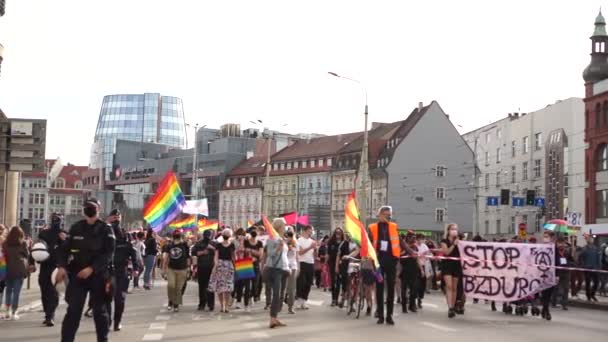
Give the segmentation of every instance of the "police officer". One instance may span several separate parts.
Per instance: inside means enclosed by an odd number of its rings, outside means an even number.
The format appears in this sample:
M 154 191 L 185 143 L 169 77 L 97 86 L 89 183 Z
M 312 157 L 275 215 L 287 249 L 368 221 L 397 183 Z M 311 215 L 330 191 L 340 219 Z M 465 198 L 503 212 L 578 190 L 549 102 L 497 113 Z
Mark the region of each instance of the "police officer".
M 101 205 L 96 199 L 91 198 L 85 201 L 83 211 L 85 218 L 72 225 L 65 242 L 59 250 L 57 279 L 58 283 L 68 277 L 69 281 L 66 291 L 65 299 L 68 305 L 67 312 L 63 321 L 61 333 L 61 342 L 73 342 L 79 326 L 87 294 L 90 293 L 98 342 L 108 342 L 109 320 L 106 304 L 111 295 L 111 289 L 109 271 L 113 256 L 115 245 L 115 238 L 112 228 L 106 223 L 99 219 Z
M 58 292 L 53 284 L 51 277 L 53 272 L 57 267 L 57 248 L 61 246 L 67 235 L 61 228 L 62 220 L 61 216 L 55 212 L 51 216 L 51 223 L 49 228 L 40 231 L 39 236 L 39 240 L 45 242 L 49 253 L 49 258 L 40 264 L 40 271 L 38 280 L 41 293 L 42 304 L 45 315 L 44 325 L 48 327 L 54 327 L 55 312 L 59 302 Z
M 110 214 L 107 221 L 111 226 L 116 239 L 116 243 L 113 261 L 112 275 L 114 288 L 114 317 L 113 321 L 114 325 L 114 331 L 120 331 L 122 327 L 121 322 L 122 316 L 124 312 L 126 297 L 129 285 L 129 279 L 127 273 L 128 263 L 130 259 L 135 273 L 139 272 L 138 262 L 135 249 L 129 239 L 128 233 L 120 226 L 121 218 L 121 214 L 119 210 L 113 209 Z M 108 316 L 111 317 L 111 300 L 108 303 Z

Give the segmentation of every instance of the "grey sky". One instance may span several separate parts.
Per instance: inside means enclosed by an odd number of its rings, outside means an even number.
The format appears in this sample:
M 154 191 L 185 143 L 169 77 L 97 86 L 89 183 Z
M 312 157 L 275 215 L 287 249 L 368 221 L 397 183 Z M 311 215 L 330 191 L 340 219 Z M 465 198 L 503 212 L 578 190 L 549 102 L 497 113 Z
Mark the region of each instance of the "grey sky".
M 226 122 L 245 123 L 258 118 L 277 126 L 288 122 L 287 132 L 339 133 L 363 129 L 362 96 L 356 85 L 326 75 L 329 70 L 361 80 L 369 89 L 370 121 L 394 121 L 402 119 L 421 101 L 437 100 L 463 133 L 519 109 L 523 112 L 539 109 L 559 99 L 584 95 L 582 71 L 588 63 L 594 19 L 601 4 L 608 8 L 608 1 L 591 0 L 433 1 L 295 1 L 77 0 L 8 0 L 6 16 L 0 19 L 0 41 L 5 47 L 0 84 L 0 106 L 10 117 L 48 118 L 47 156 L 79 164 L 87 164 L 102 97 L 107 94 L 155 92 L 183 98 L 187 121 L 214 127 Z

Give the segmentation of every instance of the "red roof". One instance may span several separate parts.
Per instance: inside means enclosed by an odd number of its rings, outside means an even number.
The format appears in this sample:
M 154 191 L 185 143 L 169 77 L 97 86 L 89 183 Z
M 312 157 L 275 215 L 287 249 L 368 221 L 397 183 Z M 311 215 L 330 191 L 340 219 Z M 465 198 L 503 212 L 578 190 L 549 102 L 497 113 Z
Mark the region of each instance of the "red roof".
M 363 135 L 360 131 L 355 133 L 352 133 L 315 138 L 307 140 L 301 140 L 297 141 L 290 146 L 280 151 L 272 156 L 272 162 L 276 162 L 294 160 L 299 160 L 307 158 L 313 158 L 334 155 L 345 145 L 349 144 L 358 137 Z
M 265 165 L 267 158 L 266 156 L 255 156 L 250 158 L 243 161 L 230 172 L 227 176 L 228 177 L 238 176 L 251 175 L 251 176 L 256 175 L 263 174 Z
M 63 178 L 65 182 L 65 186 L 62 188 L 73 189 L 76 182 L 81 181 L 82 183 L 84 173 L 89 169 L 88 166 L 77 166 L 69 164 L 63 166 L 57 178 Z

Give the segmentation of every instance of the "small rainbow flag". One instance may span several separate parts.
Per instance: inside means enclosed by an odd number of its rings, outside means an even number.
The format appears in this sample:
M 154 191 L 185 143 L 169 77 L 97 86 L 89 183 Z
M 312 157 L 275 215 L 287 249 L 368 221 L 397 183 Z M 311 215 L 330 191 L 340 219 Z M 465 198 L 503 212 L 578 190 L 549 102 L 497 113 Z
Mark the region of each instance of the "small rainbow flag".
M 237 280 L 244 280 L 251 279 L 255 278 L 255 274 L 253 262 L 251 258 L 243 258 L 235 262 L 235 268 L 236 276 Z
M 277 231 L 274 228 L 265 215 L 262 215 L 262 220 L 267 234 L 268 234 L 270 239 L 274 240 L 274 239 L 279 237 L 279 235 Z
M 202 232 L 209 229 L 217 230 L 219 226 L 219 222 L 215 220 L 205 219 L 207 218 L 203 218 L 198 220 L 198 232 Z
M 6 258 L 4 254 L 2 253 L 2 249 L 0 246 L 0 281 L 4 280 L 6 278 L 7 272 Z
M 172 171 L 168 171 L 155 194 L 148 201 L 144 207 L 143 212 L 144 219 L 148 222 L 154 231 L 158 231 L 166 226 L 178 216 L 186 203 L 185 199 L 175 175 Z
M 353 241 L 359 246 L 361 257 L 369 257 L 373 262 L 375 267 L 378 268 L 379 264 L 376 252 L 360 219 L 359 212 L 355 199 L 355 193 L 354 191 L 350 193 L 347 201 L 345 211 L 345 229 L 350 235 Z
M 168 225 L 168 228 L 172 230 L 178 229 L 187 230 L 192 230 L 196 228 L 197 226 L 196 219 L 194 215 L 190 215 L 182 219 L 179 219 L 175 220 Z

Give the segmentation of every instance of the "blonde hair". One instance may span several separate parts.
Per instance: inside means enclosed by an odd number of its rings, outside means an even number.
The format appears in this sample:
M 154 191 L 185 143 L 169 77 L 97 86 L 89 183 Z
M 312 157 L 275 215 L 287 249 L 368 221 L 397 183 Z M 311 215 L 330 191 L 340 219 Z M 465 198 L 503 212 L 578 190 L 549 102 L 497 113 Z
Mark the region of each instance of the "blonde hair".
M 278 232 L 281 233 L 283 232 L 285 228 L 286 222 L 284 218 L 275 218 L 272 223 L 273 228 Z
M 457 224 L 452 222 L 453 223 L 450 223 L 446 224 L 445 229 L 444 227 L 444 232 L 443 237 L 444 239 L 448 239 L 449 235 L 449 231 L 451 227 L 455 226 L 458 230 L 458 226 Z

